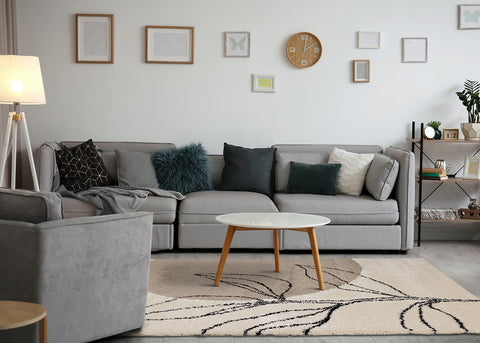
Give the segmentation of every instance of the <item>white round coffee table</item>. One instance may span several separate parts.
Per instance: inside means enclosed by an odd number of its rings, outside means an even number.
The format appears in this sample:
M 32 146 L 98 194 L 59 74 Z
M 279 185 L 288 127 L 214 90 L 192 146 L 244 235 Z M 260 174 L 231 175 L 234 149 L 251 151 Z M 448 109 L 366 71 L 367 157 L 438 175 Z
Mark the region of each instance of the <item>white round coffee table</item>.
M 280 213 L 233 213 L 220 215 L 215 218 L 218 222 L 228 225 L 228 229 L 226 234 L 214 284 L 215 286 L 219 285 L 224 266 L 228 255 L 233 237 L 236 231 L 269 230 L 273 230 L 274 238 L 275 271 L 280 272 L 279 259 L 279 230 L 287 230 L 300 231 L 308 233 L 319 286 L 320 289 L 324 289 L 320 260 L 315 231 L 315 227 L 322 226 L 330 223 L 330 219 L 322 216 L 296 213 L 288 213 L 282 212 Z

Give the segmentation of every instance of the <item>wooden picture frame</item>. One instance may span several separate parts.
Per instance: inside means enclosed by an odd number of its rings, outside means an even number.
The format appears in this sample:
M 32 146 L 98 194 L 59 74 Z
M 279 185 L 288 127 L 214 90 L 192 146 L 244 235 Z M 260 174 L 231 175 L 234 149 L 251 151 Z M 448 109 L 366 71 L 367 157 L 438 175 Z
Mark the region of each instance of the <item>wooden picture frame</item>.
M 114 63 L 114 18 L 112 14 L 76 14 L 76 63 Z
M 402 63 L 428 63 L 428 38 L 424 37 L 409 37 L 407 38 L 402 38 Z
M 463 178 L 472 179 L 480 179 L 480 157 L 466 156 L 468 157 L 465 157 L 464 169 Z
M 365 83 L 370 82 L 370 60 L 353 60 L 353 82 L 356 83 Z
M 358 31 L 357 34 L 357 48 L 362 49 L 379 49 L 381 45 L 381 33 L 379 32 L 372 32 Z
M 443 139 L 446 140 L 458 140 L 459 138 L 459 129 L 443 129 Z
M 458 7 L 458 29 L 463 30 L 480 29 L 480 4 L 459 4 Z
M 252 77 L 252 92 L 254 92 L 275 93 L 276 89 L 276 84 L 275 75 L 257 74 L 253 74 Z
M 182 64 L 194 64 L 194 27 L 178 26 L 145 26 L 145 63 Z
M 224 57 L 239 57 L 243 58 L 250 57 L 250 32 L 224 32 Z

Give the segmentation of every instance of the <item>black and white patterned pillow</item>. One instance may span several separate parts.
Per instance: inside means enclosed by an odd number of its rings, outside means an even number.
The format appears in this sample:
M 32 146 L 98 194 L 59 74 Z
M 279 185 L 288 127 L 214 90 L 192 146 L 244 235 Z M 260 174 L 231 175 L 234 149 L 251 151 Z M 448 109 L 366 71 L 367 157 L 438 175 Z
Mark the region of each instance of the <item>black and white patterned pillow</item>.
M 88 189 L 95 186 L 103 186 L 111 184 L 112 181 L 102 160 L 92 140 L 91 139 L 77 146 L 56 151 L 56 160 L 61 182 L 67 190 L 77 192 Z

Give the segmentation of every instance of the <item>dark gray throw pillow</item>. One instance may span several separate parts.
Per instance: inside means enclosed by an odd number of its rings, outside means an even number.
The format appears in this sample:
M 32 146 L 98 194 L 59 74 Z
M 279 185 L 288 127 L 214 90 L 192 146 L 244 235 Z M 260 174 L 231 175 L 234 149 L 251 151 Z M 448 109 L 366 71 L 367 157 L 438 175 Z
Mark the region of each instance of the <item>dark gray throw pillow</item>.
M 286 190 L 286 193 L 303 193 L 312 194 L 335 195 L 337 194 L 337 178 L 341 165 L 336 163 L 328 164 L 329 163 L 321 164 L 306 164 L 292 161 L 290 164 L 290 169 L 289 178 Z
M 191 144 L 183 147 L 167 150 L 158 151 L 153 153 L 151 159 L 153 166 L 155 170 L 159 188 L 165 190 L 176 191 L 185 194 L 198 191 L 211 190 L 212 186 L 210 175 L 210 169 L 208 163 L 208 158 L 205 150 L 201 144 Z
M 225 163 L 222 174 L 222 181 L 220 187 L 221 190 L 241 191 L 248 191 L 262 193 L 271 197 L 273 195 L 272 178 L 274 157 L 276 148 L 246 148 L 225 143 L 223 152 Z

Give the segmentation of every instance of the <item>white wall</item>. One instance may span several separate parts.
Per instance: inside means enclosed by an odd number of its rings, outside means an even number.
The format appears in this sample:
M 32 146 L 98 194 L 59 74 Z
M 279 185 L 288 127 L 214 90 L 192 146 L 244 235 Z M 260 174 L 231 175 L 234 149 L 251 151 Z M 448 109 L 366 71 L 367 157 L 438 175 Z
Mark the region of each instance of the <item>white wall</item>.
M 480 30 L 457 30 L 457 1 L 445 0 L 360 1 L 356 0 L 261 0 L 143 0 L 139 1 L 101 0 L 17 0 L 19 54 L 40 56 L 47 99 L 47 105 L 26 107 L 33 146 L 49 140 L 112 140 L 172 142 L 178 145 L 201 141 L 210 153 L 222 152 L 222 142 L 253 147 L 282 143 L 356 143 L 405 146 L 412 120 L 420 121 L 441 120 L 442 127 L 455 128 L 466 119 L 466 113 L 454 94 L 467 78 L 480 79 L 478 60 Z M 109 13 L 115 16 L 115 64 L 75 64 L 75 42 L 74 17 L 75 13 Z M 144 25 L 179 25 L 195 27 L 195 63 L 191 65 L 144 64 Z M 323 43 L 323 56 L 316 66 L 304 70 L 292 66 L 285 56 L 285 43 L 292 34 L 306 30 L 317 35 Z M 251 31 L 251 58 L 223 58 L 223 31 Z M 401 63 L 401 37 L 429 37 L 429 63 Z M 275 94 L 251 93 L 251 73 L 269 73 L 277 75 L 278 89 Z M 356 32 L 360 31 L 382 31 L 382 48 L 377 50 L 356 49 Z M 352 59 L 370 59 L 372 68 L 371 83 L 352 84 Z
M 35 147 L 46 141 L 77 140 L 108 140 L 172 142 L 179 146 L 192 142 L 202 142 L 210 153 L 222 153 L 222 142 L 253 147 L 262 147 L 277 143 L 346 143 L 392 145 L 410 148 L 405 139 L 410 136 L 410 121 L 440 120 L 443 128 L 456 128 L 468 118 L 454 92 L 461 89 L 465 78 L 479 80 L 480 30 L 457 30 L 458 0 L 361 0 L 137 0 L 17 0 L 19 54 L 40 56 L 47 99 L 47 105 L 24 107 L 28 117 L 32 142 Z M 115 14 L 115 64 L 75 64 L 75 34 L 74 17 L 76 13 Z M 195 63 L 191 65 L 144 64 L 144 25 L 195 26 Z M 291 34 L 307 30 L 318 36 L 323 44 L 323 56 L 316 66 L 302 70 L 291 65 L 285 55 L 285 45 Z M 251 58 L 223 58 L 223 31 L 251 31 Z M 428 63 L 401 63 L 401 37 L 428 37 L 429 49 Z M 454 184 L 441 188 L 424 206 L 464 207 L 469 202 Z M 278 89 L 275 94 L 251 93 L 251 77 L 252 73 L 268 73 L 277 75 Z M 463 161 L 464 156 L 474 152 L 475 146 L 433 148 L 432 158 L 446 158 L 456 169 Z M 382 47 L 377 50 L 356 49 L 356 31 L 381 31 Z M 371 59 L 371 83 L 357 84 L 351 82 L 353 59 Z M 480 238 L 480 231 L 467 231 L 463 236 Z M 479 187 L 470 184 L 464 187 L 475 196 Z M 424 191 L 427 195 L 432 187 L 426 184 Z

